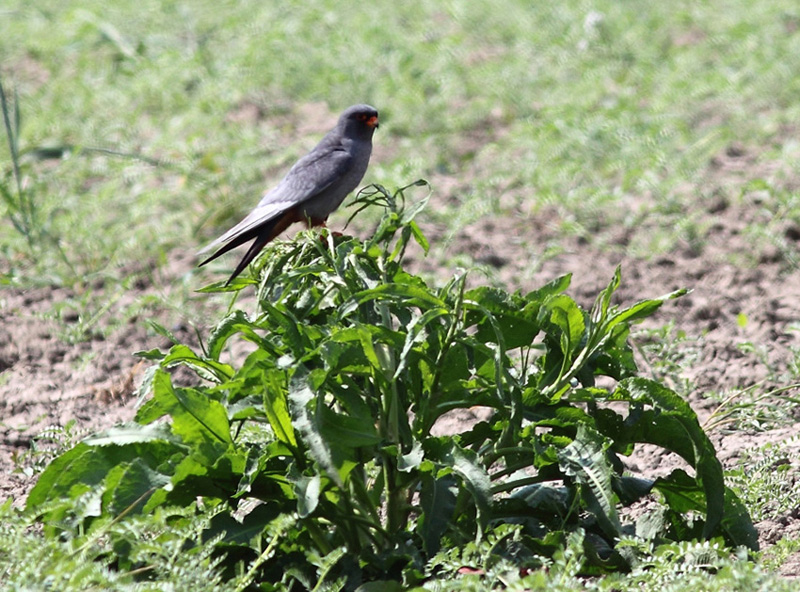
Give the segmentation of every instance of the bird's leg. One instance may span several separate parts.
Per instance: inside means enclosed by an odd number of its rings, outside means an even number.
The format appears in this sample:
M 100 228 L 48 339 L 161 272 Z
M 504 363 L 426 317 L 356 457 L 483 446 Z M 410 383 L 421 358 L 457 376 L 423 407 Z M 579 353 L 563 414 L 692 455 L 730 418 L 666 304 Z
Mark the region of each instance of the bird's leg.
M 326 223 L 327 218 L 315 218 L 307 217 L 305 221 L 307 228 L 318 227 L 327 228 Z
M 318 227 L 325 229 L 327 229 L 326 222 L 327 218 L 320 219 L 308 218 L 306 220 L 307 228 Z M 343 236 L 342 233 L 335 231 L 331 231 L 330 234 L 335 238 Z M 321 234 L 319 239 L 325 243 L 325 240 Z

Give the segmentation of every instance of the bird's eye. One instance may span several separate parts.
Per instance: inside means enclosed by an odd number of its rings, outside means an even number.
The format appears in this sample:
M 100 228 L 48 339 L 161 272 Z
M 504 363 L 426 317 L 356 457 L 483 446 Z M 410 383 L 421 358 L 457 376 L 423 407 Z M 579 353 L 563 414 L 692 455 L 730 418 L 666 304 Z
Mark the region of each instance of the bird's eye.
M 367 119 L 367 115 L 363 113 L 362 113 L 358 115 L 358 119 L 362 121 L 366 121 Z

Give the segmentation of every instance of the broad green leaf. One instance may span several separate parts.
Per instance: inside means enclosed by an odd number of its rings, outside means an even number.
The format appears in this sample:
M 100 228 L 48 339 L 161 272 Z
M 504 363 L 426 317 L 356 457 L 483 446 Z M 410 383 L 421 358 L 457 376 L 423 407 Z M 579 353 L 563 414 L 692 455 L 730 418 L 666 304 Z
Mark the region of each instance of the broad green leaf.
M 85 444 L 92 446 L 122 445 L 155 441 L 162 441 L 179 442 L 180 440 L 173 435 L 168 424 L 152 424 L 148 425 L 130 424 L 125 425 L 117 426 L 88 437 L 84 441 Z
M 234 335 L 244 329 L 250 329 L 251 323 L 242 310 L 235 310 L 221 320 L 210 334 L 207 346 L 208 350 L 208 356 L 214 360 L 218 360 L 223 348 L 228 340 Z
M 160 405 L 155 399 L 152 398 L 145 401 L 138 410 L 134 418 L 135 422 L 142 425 L 150 424 L 167 414 L 167 410 Z M 155 373 L 153 376 L 153 382 L 155 379 Z M 161 372 L 159 367 L 157 372 Z
M 171 478 L 172 489 L 164 499 L 152 500 L 144 507 L 146 512 L 156 504 L 164 501 L 177 504 L 186 504 L 200 496 L 221 499 L 232 497 L 238 489 L 245 471 L 248 467 L 247 452 L 233 448 L 210 444 L 197 444 L 190 455 L 184 455 L 174 468 Z
M 528 303 L 540 304 L 546 301 L 547 298 L 554 295 L 563 293 L 569 287 L 571 283 L 572 274 L 566 274 L 552 280 L 540 288 L 526 294 L 524 298 Z
M 301 476 L 294 481 L 294 491 L 297 498 L 297 511 L 300 518 L 305 518 L 314 512 L 318 504 L 321 485 L 321 479 L 318 474 L 311 477 Z
M 165 368 L 179 364 L 184 364 L 191 367 L 202 377 L 207 380 L 214 382 L 219 382 L 232 377 L 234 373 L 233 369 L 230 365 L 221 363 L 215 360 L 202 357 L 199 356 L 188 347 L 181 344 L 175 344 L 161 362 L 161 367 Z
M 142 350 L 134 352 L 133 355 L 147 360 L 156 361 L 161 361 L 167 355 L 159 349 L 154 348 L 149 350 Z
M 654 485 L 654 480 L 628 476 L 621 476 L 615 475 L 612 484 L 622 503 L 627 506 L 637 502 L 650 493 Z
M 567 487 L 546 483 L 539 483 L 515 489 L 508 499 L 523 501 L 527 509 L 533 510 L 534 515 L 550 517 L 558 521 L 564 521 L 570 511 L 570 495 Z M 530 514 L 527 512 L 510 514 L 504 511 L 503 516 L 509 518 Z M 495 510 L 495 515 L 503 511 L 503 506 Z
M 462 385 L 462 381 L 469 379 L 471 375 L 466 349 L 458 342 L 448 349 L 441 364 L 439 382 L 440 388 L 445 391 L 453 389 L 461 390 Z
M 405 303 L 408 306 L 419 306 L 424 308 L 433 307 L 446 309 L 447 305 L 429 290 L 410 284 L 404 284 L 391 283 L 379 285 L 375 288 L 356 293 L 353 297 L 355 301 L 360 304 L 370 301 L 394 300 Z
M 689 290 L 681 289 L 672 292 L 656 299 L 651 299 L 640 301 L 629 307 L 621 310 L 610 315 L 606 323 L 606 329 L 609 330 L 619 324 L 624 322 L 629 323 L 652 315 L 666 301 L 680 297 L 689 293 Z
M 654 489 L 658 490 L 665 498 L 669 507 L 674 511 L 680 513 L 696 512 L 705 513 L 707 508 L 704 491 L 696 479 L 690 476 L 683 469 L 675 469 L 668 476 L 655 479 Z
M 562 353 L 569 358 L 580 345 L 586 328 L 584 314 L 574 301 L 570 297 L 563 295 L 558 295 L 548 299 L 543 311 L 547 316 L 548 321 L 561 330 L 559 337 Z
M 325 406 L 321 406 L 318 412 L 319 428 L 326 441 L 345 447 L 352 448 L 376 445 L 381 441 L 374 424 L 359 418 L 336 413 Z
M 216 536 L 223 536 L 221 542 L 227 545 L 241 545 L 245 547 L 251 546 L 256 549 L 262 542 L 262 536 L 268 528 L 269 523 L 278 517 L 279 511 L 277 504 L 263 503 L 252 509 L 240 522 L 226 512 L 220 512 L 212 518 L 210 526 L 204 533 L 204 538 L 212 538 Z
M 431 556 L 438 552 L 441 544 L 441 538 L 451 523 L 455 509 L 458 491 L 458 481 L 454 475 L 446 475 L 438 478 L 430 474 L 424 474 L 421 481 L 420 502 L 422 513 L 419 519 L 420 523 L 420 532 L 426 553 Z
M 481 526 L 485 526 L 488 522 L 492 496 L 491 487 L 491 481 L 485 469 L 480 465 L 476 454 L 471 450 L 461 448 L 455 440 L 447 438 L 430 438 L 422 444 L 425 451 L 425 458 L 451 470 L 460 477 L 464 485 L 471 495 L 478 511 L 478 518 Z
M 382 370 L 382 367 L 377 355 L 373 342 L 373 336 L 368 327 L 358 323 L 345 329 L 338 329 L 333 332 L 329 341 L 336 343 L 351 343 L 356 342 L 360 344 L 361 348 L 359 353 L 363 354 L 363 358 L 375 369 Z M 337 356 L 341 356 L 343 350 L 336 352 Z
M 307 372 L 299 368 L 290 381 L 288 398 L 290 411 L 294 428 L 308 448 L 310 454 L 320 467 L 335 484 L 340 487 L 344 486 L 334 461 L 329 443 L 322 434 L 314 413 L 308 408 L 315 402 L 315 396 L 307 384 Z
M 420 467 L 424 456 L 424 454 L 421 442 L 415 441 L 410 452 L 399 456 L 397 468 L 402 472 L 409 472 Z
M 580 424 L 575 439 L 571 444 L 559 451 L 558 456 L 560 465 L 565 474 L 572 476 L 581 487 L 581 494 L 587 509 L 594 515 L 603 531 L 613 540 L 621 534 L 621 526 L 617 510 L 618 499 L 611 485 L 613 470 L 606 455 L 605 440 L 601 435 L 584 424 Z
M 284 339 L 290 350 L 296 357 L 300 357 L 306 353 L 308 343 L 303 337 L 301 331 L 302 323 L 284 309 L 275 306 L 267 302 L 262 301 L 261 305 L 266 316 L 265 323 L 268 326 L 282 329 L 282 334 Z
M 483 309 L 494 314 L 502 314 L 512 312 L 518 312 L 524 304 L 522 298 L 515 296 L 500 288 L 484 286 L 468 290 L 464 294 L 464 300 L 471 302 Z
M 328 380 L 324 383 L 324 388 L 331 393 L 342 408 L 342 411 L 352 418 L 357 419 L 364 423 L 371 423 L 375 421 L 375 410 L 377 407 L 377 401 L 371 401 L 370 390 L 364 390 L 363 385 L 359 383 L 358 376 L 344 376 L 340 374 L 336 377 L 341 383 Z
M 459 476 L 464 480 L 467 487 L 471 492 L 476 502 L 481 523 L 488 519 L 489 507 L 491 503 L 491 482 L 484 468 L 479 464 L 477 456 L 473 451 L 462 449 L 455 444 L 451 451 L 453 463 L 452 467 Z
M 436 321 L 440 318 L 449 315 L 448 309 L 443 308 L 433 308 L 426 311 L 421 315 L 414 317 L 411 323 L 407 326 L 406 340 L 397 360 L 397 366 L 392 380 L 398 380 L 403 374 L 407 365 L 410 351 L 418 344 L 426 338 L 426 333 L 428 326 Z
M 758 532 L 753 524 L 747 508 L 731 489 L 726 487 L 725 494 L 725 509 L 721 524 L 722 529 L 729 543 L 733 546 L 745 545 L 748 549 L 755 551 L 759 550 Z
M 467 325 L 477 325 L 476 337 L 481 340 L 497 342 L 495 332 L 498 328 L 502 334 L 504 347 L 509 350 L 530 345 L 539 331 L 538 312 L 540 302 L 529 302 L 516 294 L 510 294 L 498 288 L 482 287 L 467 291 L 464 295 L 464 300 L 468 311 L 467 320 Z M 494 322 L 490 322 L 489 315 Z
M 123 463 L 116 466 L 109 472 L 104 484 L 103 505 L 105 511 L 113 515 L 118 515 L 124 512 L 140 512 L 149 497 L 157 490 L 170 484 L 170 477 L 153 470 L 140 458 L 136 458 L 129 463 Z
M 177 454 L 186 455 L 186 448 L 164 440 L 149 440 L 121 445 L 104 445 L 92 446 L 82 442 L 52 461 L 41 475 L 26 501 L 27 508 L 35 508 L 47 501 L 61 498 L 74 497 L 90 488 L 100 486 L 113 467 L 140 459 L 149 467 L 155 470 Z
M 263 409 L 278 440 L 287 444 L 293 448 L 297 445 L 288 405 L 286 385 L 283 371 L 277 370 L 268 370 L 262 375 L 263 395 Z
M 658 445 L 679 455 L 696 469 L 698 483 L 702 486 L 706 499 L 706 522 L 703 537 L 711 537 L 723 518 L 725 489 L 722 468 L 713 445 L 699 424 L 696 415 L 689 405 L 673 391 L 654 381 L 642 378 L 631 378 L 622 381 L 609 400 L 628 401 L 641 405 L 652 406 L 653 409 L 638 412 L 623 422 L 612 417 L 617 414 L 603 413 L 598 415 L 598 427 L 604 433 L 622 442 L 645 442 Z
M 154 399 L 173 419 L 173 432 L 181 436 L 185 442 L 192 443 L 217 442 L 233 444 L 226 410 L 222 404 L 209 398 L 197 390 L 186 388 L 173 388 L 168 374 L 160 370 L 154 378 Z
M 103 449 L 91 447 L 84 443 L 78 445 L 64 453 L 52 461 L 40 476 L 36 484 L 30 492 L 26 501 L 27 508 L 33 509 L 47 501 L 64 497 L 69 497 L 74 493 L 72 487 L 78 485 L 82 486 L 81 493 L 85 488 L 100 484 L 115 463 L 109 462 L 97 462 L 104 460 Z
M 697 480 L 689 476 L 682 470 L 676 469 L 668 477 L 656 479 L 654 486 L 665 498 L 671 510 L 683 514 L 693 511 L 707 514 L 708 507 L 706 497 L 706 493 Z M 725 487 L 724 496 L 725 510 L 723 519 L 719 525 L 721 532 L 732 546 L 744 545 L 751 550 L 757 551 L 759 547 L 757 531 L 753 525 L 746 508 L 731 489 Z M 707 529 L 708 517 L 704 529 L 704 536 Z

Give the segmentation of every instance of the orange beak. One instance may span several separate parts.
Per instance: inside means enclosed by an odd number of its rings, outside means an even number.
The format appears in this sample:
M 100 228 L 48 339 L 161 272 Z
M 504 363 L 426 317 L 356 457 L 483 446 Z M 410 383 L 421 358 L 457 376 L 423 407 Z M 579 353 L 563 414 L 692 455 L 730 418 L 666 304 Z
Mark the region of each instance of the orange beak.
M 376 116 L 372 116 L 366 121 L 366 125 L 370 127 L 377 128 L 379 127 L 378 117 Z

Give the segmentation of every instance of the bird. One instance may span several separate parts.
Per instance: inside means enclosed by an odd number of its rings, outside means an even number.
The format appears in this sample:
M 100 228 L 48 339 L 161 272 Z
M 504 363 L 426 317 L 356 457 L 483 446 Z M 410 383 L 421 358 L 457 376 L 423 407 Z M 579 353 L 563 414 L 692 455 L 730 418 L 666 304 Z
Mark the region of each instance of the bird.
M 234 270 L 224 286 L 229 285 L 248 265 L 264 247 L 292 224 L 305 221 L 307 227 L 324 226 L 329 216 L 360 183 L 367 169 L 371 155 L 373 134 L 379 126 L 378 111 L 368 104 L 357 104 L 346 109 L 340 116 L 337 123 L 310 152 L 298 160 L 279 183 L 264 195 L 255 208 L 242 220 L 201 250 L 198 255 L 217 249 L 198 265 L 203 266 L 240 245 L 253 241 L 249 249 Z

